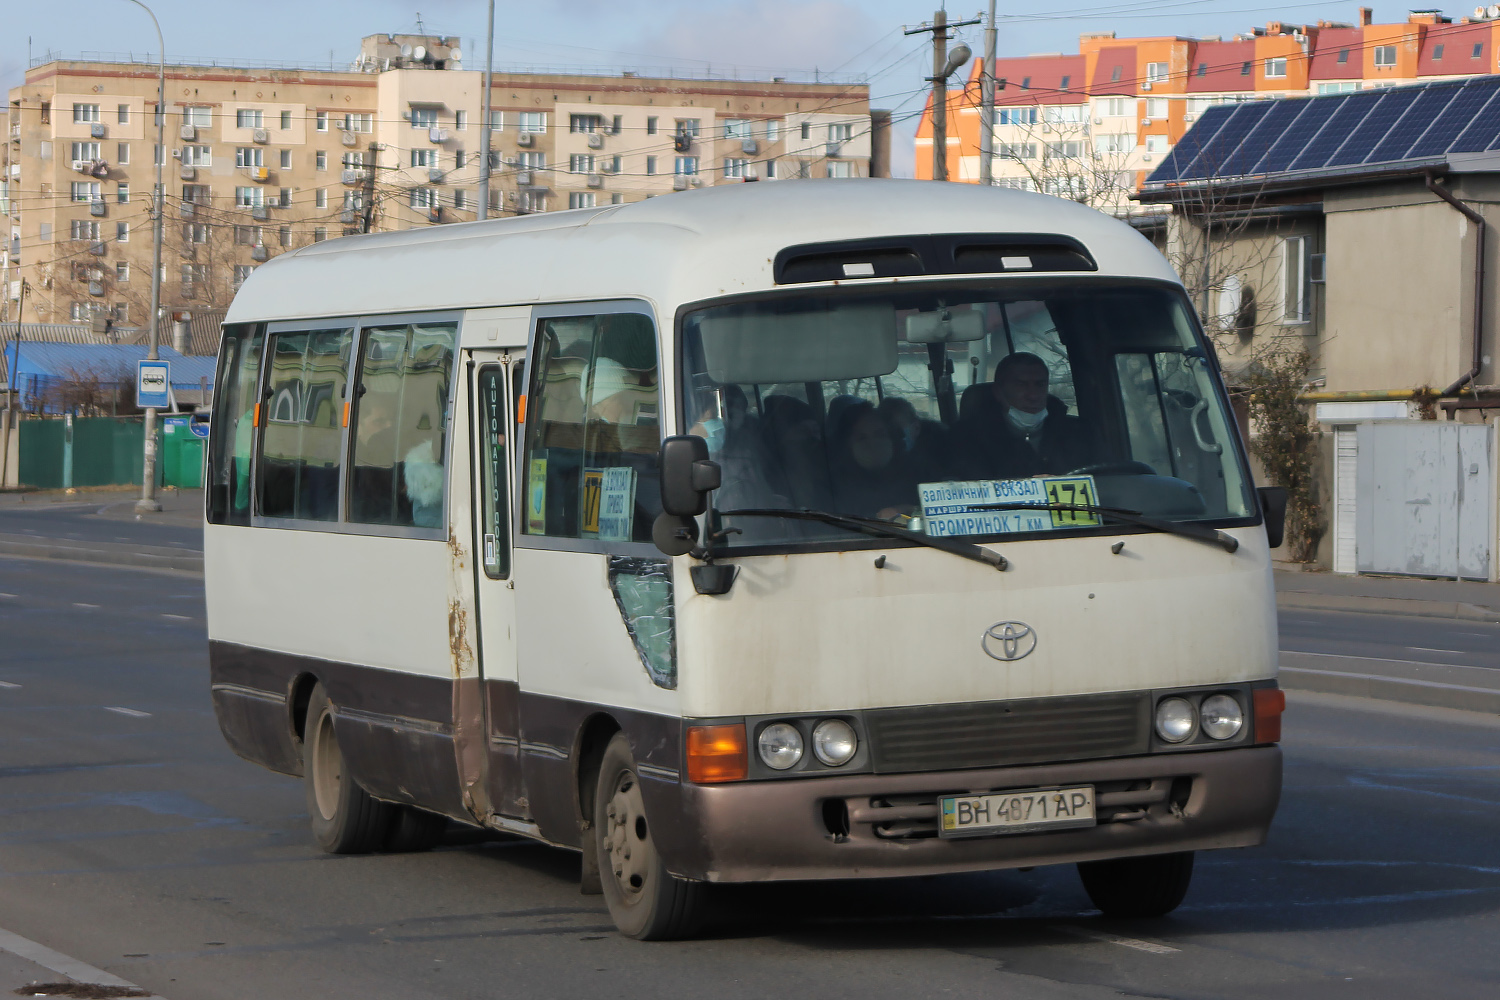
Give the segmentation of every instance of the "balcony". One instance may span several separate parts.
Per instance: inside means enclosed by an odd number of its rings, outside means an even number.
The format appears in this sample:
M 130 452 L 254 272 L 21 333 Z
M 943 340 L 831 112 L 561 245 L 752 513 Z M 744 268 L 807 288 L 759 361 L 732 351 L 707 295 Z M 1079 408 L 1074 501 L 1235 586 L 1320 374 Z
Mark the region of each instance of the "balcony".
M 193 181 L 196 177 L 196 167 L 184 164 L 180 166 L 179 173 L 180 179 L 184 181 Z
M 341 176 L 342 183 L 347 186 L 351 186 L 361 184 L 365 178 L 364 170 L 359 168 L 353 169 L 343 169 Z
M 267 260 L 269 256 L 268 249 L 265 245 L 257 245 L 252 247 L 251 252 L 251 258 L 258 262 Z
M 184 201 L 179 204 L 179 213 L 180 217 L 188 219 L 193 218 L 195 214 L 195 205 L 191 202 Z

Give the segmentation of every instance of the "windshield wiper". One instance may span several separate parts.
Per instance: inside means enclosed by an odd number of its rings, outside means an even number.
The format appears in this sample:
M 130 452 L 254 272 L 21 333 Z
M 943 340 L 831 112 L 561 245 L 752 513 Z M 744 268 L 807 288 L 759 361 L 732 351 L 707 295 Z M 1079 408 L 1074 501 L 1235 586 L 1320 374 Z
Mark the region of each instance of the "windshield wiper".
M 1014 509 L 1088 513 L 1112 518 L 1122 522 L 1222 546 L 1228 552 L 1234 553 L 1240 544 L 1238 539 L 1224 531 L 1189 522 L 1176 522 L 1142 515 L 1138 512 L 1116 508 L 1091 505 L 1052 503 L 1007 503 L 994 509 L 1000 510 Z
M 1000 571 L 1008 569 L 1008 562 L 1003 555 L 976 544 L 949 538 L 938 538 L 900 527 L 879 519 L 806 509 L 746 508 L 715 512 L 721 517 L 743 516 L 770 517 L 814 521 L 845 528 L 873 536 L 906 540 L 988 565 Z

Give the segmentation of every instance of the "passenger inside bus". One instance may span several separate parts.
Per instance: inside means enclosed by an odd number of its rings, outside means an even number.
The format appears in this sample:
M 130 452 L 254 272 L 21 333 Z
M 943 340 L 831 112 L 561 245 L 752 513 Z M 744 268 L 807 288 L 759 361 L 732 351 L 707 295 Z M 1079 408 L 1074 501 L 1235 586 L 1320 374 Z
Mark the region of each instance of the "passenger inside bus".
M 972 385 L 963 393 L 960 421 L 970 426 L 967 436 L 982 475 L 1001 479 L 1024 478 L 1039 475 L 1065 473 L 1089 464 L 1091 449 L 1086 428 L 1078 417 L 1070 415 L 1064 402 L 1049 393 L 1050 373 L 1044 361 L 1032 353 L 1019 352 L 1008 354 L 996 366 L 993 382 Z
M 832 401 L 829 407 L 830 465 L 834 475 L 836 512 L 888 518 L 913 512 L 917 493 L 917 479 L 905 452 L 898 447 L 895 432 L 882 413 L 870 401 L 843 395 Z

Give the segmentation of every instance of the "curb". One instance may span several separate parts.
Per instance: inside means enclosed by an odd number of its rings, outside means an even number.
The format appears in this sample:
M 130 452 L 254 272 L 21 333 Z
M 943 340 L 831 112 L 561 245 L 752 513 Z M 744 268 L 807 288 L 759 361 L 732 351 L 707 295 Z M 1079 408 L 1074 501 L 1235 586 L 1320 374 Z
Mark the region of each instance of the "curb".
M 203 553 L 166 547 L 108 543 L 74 544 L 32 536 L 0 535 L 0 556 L 6 556 L 124 566 L 145 569 L 175 571 L 203 575 Z
M 1500 623 L 1500 610 L 1463 602 L 1335 595 L 1290 591 L 1278 591 L 1276 597 L 1278 608 L 1292 608 L 1314 610 L 1340 611 L 1369 614 L 1440 618 L 1495 623 Z
M 1281 652 L 1279 675 L 1282 686 L 1291 689 L 1355 696 L 1418 705 L 1500 714 L 1500 669 L 1388 659 L 1365 658 L 1291 652 Z

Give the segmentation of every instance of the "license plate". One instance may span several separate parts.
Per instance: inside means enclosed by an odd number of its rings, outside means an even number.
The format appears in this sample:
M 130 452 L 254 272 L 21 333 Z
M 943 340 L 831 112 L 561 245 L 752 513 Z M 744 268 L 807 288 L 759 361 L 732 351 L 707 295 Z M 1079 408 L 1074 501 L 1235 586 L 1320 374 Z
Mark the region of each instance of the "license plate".
M 1095 822 L 1093 786 L 1084 785 L 1045 789 L 1032 789 L 971 795 L 941 797 L 939 801 L 941 821 L 939 834 L 944 837 L 987 836 L 1093 826 Z

